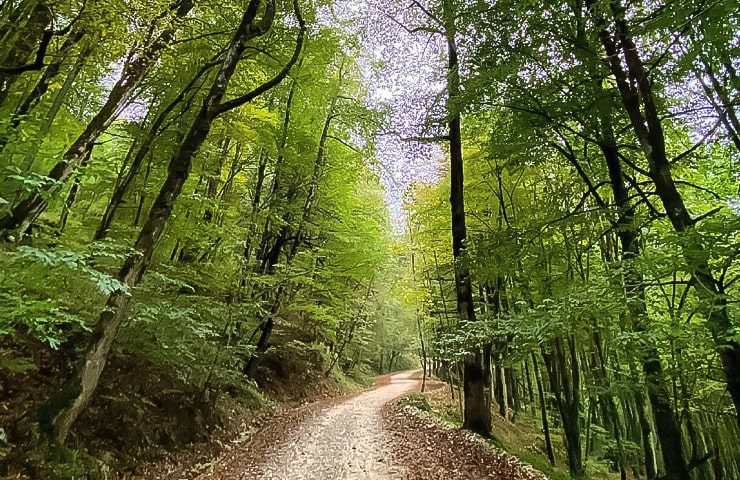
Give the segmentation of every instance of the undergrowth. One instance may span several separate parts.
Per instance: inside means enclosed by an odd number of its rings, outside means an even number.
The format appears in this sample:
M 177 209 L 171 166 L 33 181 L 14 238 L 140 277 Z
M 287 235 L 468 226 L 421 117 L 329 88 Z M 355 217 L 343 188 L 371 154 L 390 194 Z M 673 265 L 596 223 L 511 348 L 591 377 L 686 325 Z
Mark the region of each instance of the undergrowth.
M 564 448 L 557 448 L 563 444 L 562 432 L 557 428 L 552 428 L 551 437 L 556 453 L 556 466 L 551 466 L 546 455 L 543 436 L 538 423 L 528 412 L 522 412 L 513 423 L 496 414 L 493 417 L 492 437 L 485 440 L 493 447 L 503 450 L 532 466 L 554 480 L 573 480 L 568 471 Z M 402 403 L 430 413 L 437 419 L 454 428 L 462 428 L 462 418 L 457 397 L 452 401 L 448 390 L 441 385 L 436 385 L 436 387 L 424 394 L 416 393 L 404 396 Z M 578 480 L 617 480 L 620 474 L 609 470 L 609 466 L 604 460 L 591 458 L 587 462 L 587 475 Z

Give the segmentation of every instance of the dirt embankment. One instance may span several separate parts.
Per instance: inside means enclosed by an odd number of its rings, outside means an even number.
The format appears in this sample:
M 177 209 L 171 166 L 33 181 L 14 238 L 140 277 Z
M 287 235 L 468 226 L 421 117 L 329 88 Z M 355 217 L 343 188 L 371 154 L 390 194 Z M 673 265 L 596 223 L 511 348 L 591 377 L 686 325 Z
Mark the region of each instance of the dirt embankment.
M 304 403 L 341 395 L 347 388 L 323 374 L 326 368 L 322 358 L 311 351 L 298 354 L 286 347 L 266 357 L 265 366 L 260 368 L 258 375 L 263 388 L 259 390 L 247 379 L 219 384 L 209 390 L 180 378 L 175 370 L 159 366 L 138 355 L 119 352 L 110 361 L 92 403 L 74 426 L 67 443 L 69 448 L 50 451 L 39 434 L 35 414 L 38 409 L 70 374 L 74 359 L 63 349 L 55 351 L 39 348 L 32 356 L 37 367 L 10 374 L 0 370 L 0 478 L 136 478 L 140 479 L 191 478 L 201 473 L 214 458 L 245 442 L 275 414 Z M 272 400 L 264 401 L 265 394 Z

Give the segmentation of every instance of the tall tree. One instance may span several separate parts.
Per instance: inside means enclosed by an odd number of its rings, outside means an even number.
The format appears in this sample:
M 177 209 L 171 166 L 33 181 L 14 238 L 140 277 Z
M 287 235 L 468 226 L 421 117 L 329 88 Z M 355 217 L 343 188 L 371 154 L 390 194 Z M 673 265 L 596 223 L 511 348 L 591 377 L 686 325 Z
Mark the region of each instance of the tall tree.
M 86 352 L 83 363 L 74 377 L 68 381 L 63 391 L 47 403 L 42 413 L 42 424 L 57 442 L 64 443 L 72 425 L 90 401 L 99 381 L 114 339 L 127 311 L 131 298 L 129 290 L 140 282 L 151 261 L 157 241 L 162 235 L 165 224 L 172 212 L 175 203 L 189 174 L 193 158 L 207 137 L 214 120 L 221 114 L 245 104 L 277 85 L 285 78 L 300 55 L 306 28 L 297 0 L 293 1 L 294 12 L 300 27 L 295 49 L 291 58 L 277 75 L 248 93 L 226 101 L 222 101 L 243 53 L 249 41 L 268 32 L 272 24 L 275 13 L 275 2 L 269 2 L 266 6 L 262 17 L 258 18 L 261 1 L 251 0 L 245 9 L 240 22 L 231 39 L 223 60 L 198 113 L 193 120 L 189 131 L 168 165 L 168 174 L 134 245 L 136 254 L 128 257 L 118 275 L 119 279 L 128 289 L 120 289 L 110 295 L 96 324 L 91 343 Z
M 447 45 L 448 62 L 447 83 L 447 104 L 451 186 L 450 195 L 453 258 L 455 262 L 455 287 L 457 302 L 457 312 L 461 323 L 476 321 L 467 256 L 467 236 L 464 194 L 464 172 L 462 144 L 460 102 L 460 76 L 455 24 L 456 10 L 452 0 L 443 0 L 444 31 Z M 475 347 L 473 354 L 465 356 L 463 371 L 464 393 L 464 427 L 484 435 L 491 434 L 491 395 L 490 346 Z

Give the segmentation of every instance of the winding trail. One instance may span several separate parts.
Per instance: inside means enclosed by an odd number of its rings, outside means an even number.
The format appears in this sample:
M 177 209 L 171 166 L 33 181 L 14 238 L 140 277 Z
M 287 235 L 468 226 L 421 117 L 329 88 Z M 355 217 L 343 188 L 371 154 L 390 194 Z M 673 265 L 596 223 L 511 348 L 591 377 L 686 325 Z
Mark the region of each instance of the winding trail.
M 390 376 L 388 383 L 335 404 L 330 404 L 308 414 L 307 418 L 298 420 L 298 425 L 283 438 L 271 438 L 274 432 L 262 432 L 245 454 L 238 456 L 217 474 L 201 478 L 273 480 L 327 480 L 334 479 L 357 480 L 404 479 L 404 467 L 391 463 L 392 452 L 388 437 L 383 430 L 381 410 L 388 402 L 419 386 L 418 372 L 405 372 Z
M 212 464 L 210 473 L 202 475 L 198 479 L 239 480 L 473 480 L 488 479 L 511 480 L 545 480 L 543 475 L 504 452 L 494 451 L 469 432 L 442 426 L 427 417 L 421 416 L 389 402 L 420 386 L 420 372 L 414 371 L 386 376 L 372 389 L 350 397 L 321 401 L 291 410 L 273 420 L 246 444 L 233 449 L 230 455 Z

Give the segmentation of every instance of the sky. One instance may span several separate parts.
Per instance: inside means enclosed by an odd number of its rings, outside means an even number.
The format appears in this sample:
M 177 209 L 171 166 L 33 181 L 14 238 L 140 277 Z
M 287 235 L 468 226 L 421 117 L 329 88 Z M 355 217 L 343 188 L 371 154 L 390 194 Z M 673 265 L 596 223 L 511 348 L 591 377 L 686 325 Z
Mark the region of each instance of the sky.
M 376 165 L 385 193 L 385 198 L 394 232 L 400 235 L 406 230 L 408 216 L 405 206 L 409 199 L 409 187 L 418 182 L 433 183 L 439 180 L 447 162 L 439 145 L 403 139 L 442 135 L 439 125 L 430 124 L 430 119 L 443 118 L 446 62 L 446 47 L 441 36 L 426 32 L 408 32 L 417 27 L 430 24 L 430 20 L 409 1 L 395 0 L 335 0 L 330 10 L 320 11 L 319 20 L 333 27 L 340 26 L 360 37 L 360 48 L 358 61 L 367 91 L 366 103 L 369 108 L 387 111 L 387 122 L 376 139 Z M 145 103 L 136 102 L 127 106 L 120 116 L 130 119 L 143 119 L 147 110 Z M 111 65 L 111 73 L 103 79 L 103 85 L 112 86 L 119 77 L 122 66 L 121 62 Z
M 346 21 L 346 28 L 358 30 L 361 36 L 359 59 L 364 82 L 368 89 L 366 101 L 368 106 L 388 112 L 387 123 L 376 139 L 376 156 L 394 231 L 402 234 L 407 222 L 404 195 L 415 182 L 433 183 L 440 178 L 445 162 L 439 145 L 403 140 L 412 137 L 439 135 L 438 126 L 428 124 L 428 118 L 440 118 L 443 111 L 445 77 L 445 49 L 441 36 L 424 32 L 410 33 L 404 27 L 410 30 L 428 22 L 422 12 L 408 2 L 403 3 L 392 0 L 337 0 L 332 13 L 335 21 Z

